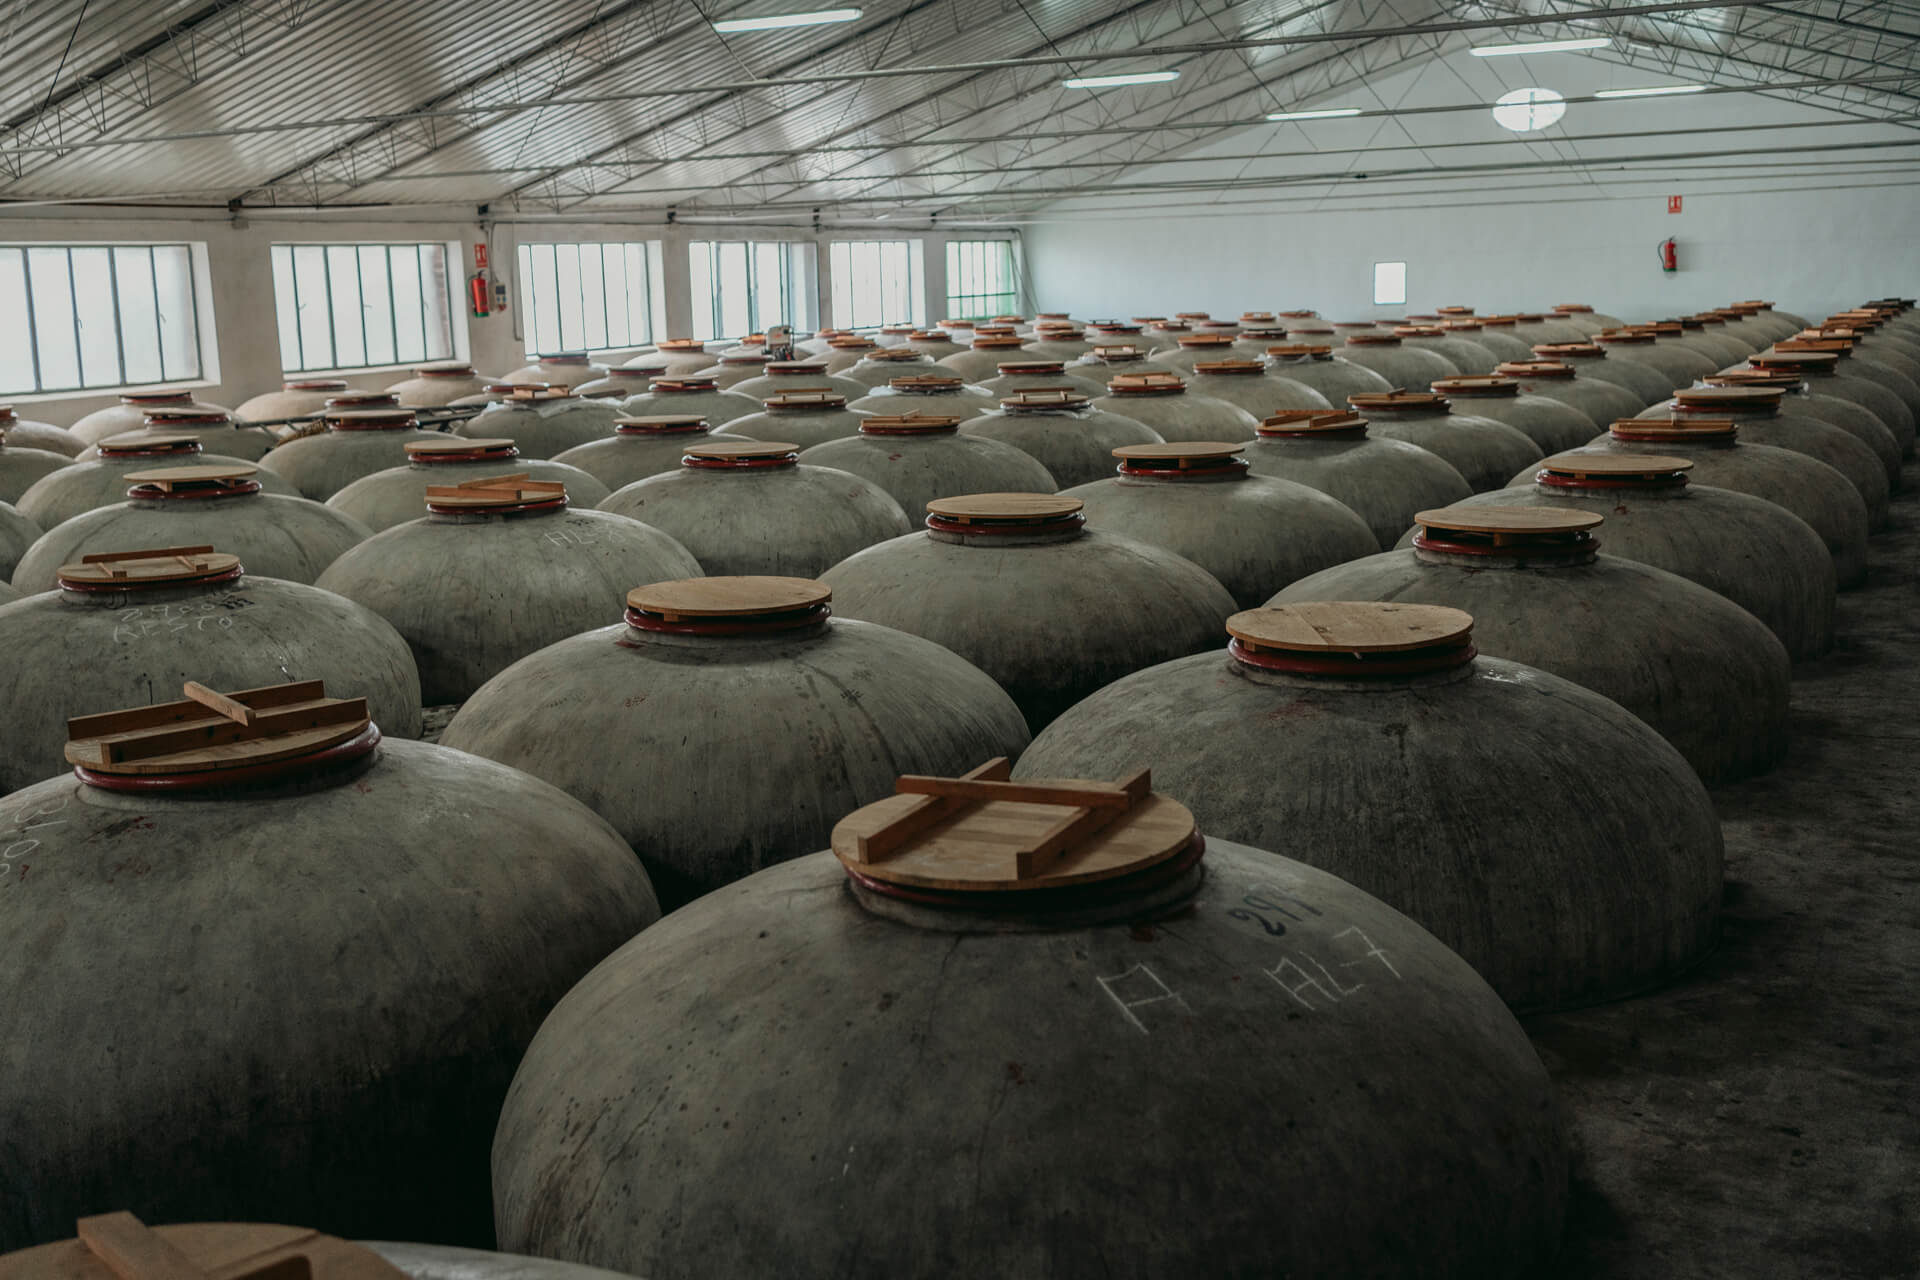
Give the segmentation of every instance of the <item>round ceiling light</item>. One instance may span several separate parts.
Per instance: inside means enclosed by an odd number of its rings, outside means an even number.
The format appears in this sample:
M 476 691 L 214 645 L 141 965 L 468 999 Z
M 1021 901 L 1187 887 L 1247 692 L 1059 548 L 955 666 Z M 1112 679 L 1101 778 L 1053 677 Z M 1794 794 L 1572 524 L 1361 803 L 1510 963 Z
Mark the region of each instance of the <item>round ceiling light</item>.
M 1546 128 L 1556 123 L 1564 116 L 1566 109 L 1565 99 L 1560 93 L 1546 88 L 1530 87 L 1515 90 L 1501 96 L 1492 108 L 1493 118 L 1501 127 L 1514 132 L 1531 132 Z

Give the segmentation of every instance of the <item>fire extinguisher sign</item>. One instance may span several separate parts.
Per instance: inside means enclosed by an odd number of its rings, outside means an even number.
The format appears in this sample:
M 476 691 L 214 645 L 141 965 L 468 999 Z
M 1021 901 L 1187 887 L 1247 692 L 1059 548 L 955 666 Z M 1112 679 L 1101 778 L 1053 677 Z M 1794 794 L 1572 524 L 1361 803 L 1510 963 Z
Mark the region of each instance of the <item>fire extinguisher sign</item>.
M 479 271 L 486 271 L 489 266 L 487 245 L 483 242 L 476 242 L 473 247 L 474 268 Z M 1677 196 L 1669 202 L 1677 201 Z
M 1670 195 L 1667 199 L 1667 213 L 1672 214 L 1680 214 L 1682 211 L 1682 196 L 1678 195 Z M 484 259 L 484 251 L 482 248 L 482 256 Z

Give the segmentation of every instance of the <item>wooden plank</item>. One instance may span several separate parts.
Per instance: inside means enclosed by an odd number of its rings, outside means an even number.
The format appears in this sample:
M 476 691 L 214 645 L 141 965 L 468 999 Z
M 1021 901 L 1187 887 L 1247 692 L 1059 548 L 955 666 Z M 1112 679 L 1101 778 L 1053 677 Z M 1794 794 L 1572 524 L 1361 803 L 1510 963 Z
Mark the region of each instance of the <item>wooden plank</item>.
M 959 797 L 930 795 L 876 830 L 859 835 L 854 842 L 853 857 L 862 864 L 878 861 L 907 842 L 965 807 L 968 801 Z M 995 757 L 963 775 L 961 781 L 1004 781 L 1010 778 L 1010 761 L 1005 757 Z
M 253 708 L 195 681 L 188 681 L 183 688 L 189 699 L 199 703 L 242 726 L 254 726 L 258 714 Z
M 192 556 L 213 553 L 216 549 L 211 545 L 199 545 L 144 549 L 83 555 L 80 564 L 107 564 L 120 561 Z
M 531 481 L 531 472 L 522 472 L 498 476 L 476 479 L 463 482 L 453 487 L 457 489 L 468 489 L 502 487 Z
M 200 751 L 267 737 L 367 721 L 368 715 L 365 698 L 343 700 L 325 699 L 256 713 L 253 724 L 245 726 L 218 714 L 206 714 L 202 720 L 183 722 L 174 727 L 151 726 L 69 742 L 66 753 L 71 763 L 106 766 L 160 756 L 177 757 L 182 753 Z
M 1010 801 L 1076 807 L 1125 809 L 1131 806 L 1134 797 L 1120 787 L 1093 783 L 1059 785 L 948 778 L 919 775 L 905 775 L 896 780 L 896 793 L 942 796 L 983 801 Z
M 1015 875 L 1022 880 L 1042 876 L 1083 842 L 1113 823 L 1125 811 L 1112 809 L 1080 808 L 1072 811 L 1049 828 L 1031 846 L 1015 851 Z
M 155 1233 L 131 1213 L 121 1211 L 79 1219 L 77 1235 L 81 1242 L 121 1280 L 206 1280 L 205 1273 L 178 1249 Z
M 73 740 L 90 739 L 137 729 L 208 718 L 208 708 L 192 699 L 72 718 L 67 721 L 68 737 Z M 316 680 L 292 682 L 230 693 L 226 696 L 257 710 L 325 699 L 324 682 Z

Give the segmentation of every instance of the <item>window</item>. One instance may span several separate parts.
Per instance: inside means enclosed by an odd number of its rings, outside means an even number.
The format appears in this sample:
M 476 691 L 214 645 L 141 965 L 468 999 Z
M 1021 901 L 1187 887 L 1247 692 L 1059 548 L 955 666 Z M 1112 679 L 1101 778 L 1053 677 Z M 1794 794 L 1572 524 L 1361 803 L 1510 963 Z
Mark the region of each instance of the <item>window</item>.
M 1564 116 L 1567 108 L 1562 94 L 1549 89 L 1530 87 L 1512 91 L 1499 97 L 1492 109 L 1493 118 L 1501 127 L 1514 132 L 1534 132 L 1550 127 Z
M 195 380 L 203 376 L 194 247 L 184 244 L 105 246 L 0 246 L 0 394 L 19 395 Z
M 922 286 L 922 243 L 918 241 L 833 242 L 830 249 L 834 325 L 849 328 L 870 328 L 894 324 L 925 325 L 924 292 Z
M 1381 262 L 1374 264 L 1374 305 L 1403 305 L 1406 301 L 1406 262 Z
M 411 244 L 275 244 L 271 251 L 282 367 L 285 372 L 375 367 L 457 357 L 454 286 L 448 270 L 448 246 L 442 242 Z
M 1019 312 L 1019 294 L 1014 265 L 1013 244 L 1009 241 L 950 241 L 946 248 L 947 288 L 945 316 L 957 319 L 981 319 Z
M 653 287 L 658 245 L 644 242 L 521 244 L 518 255 L 524 345 L 529 356 L 635 347 L 654 342 L 656 302 Z
M 693 336 L 706 340 L 763 332 L 770 325 L 785 323 L 802 331 L 816 327 L 815 247 L 804 242 L 694 242 L 690 245 Z

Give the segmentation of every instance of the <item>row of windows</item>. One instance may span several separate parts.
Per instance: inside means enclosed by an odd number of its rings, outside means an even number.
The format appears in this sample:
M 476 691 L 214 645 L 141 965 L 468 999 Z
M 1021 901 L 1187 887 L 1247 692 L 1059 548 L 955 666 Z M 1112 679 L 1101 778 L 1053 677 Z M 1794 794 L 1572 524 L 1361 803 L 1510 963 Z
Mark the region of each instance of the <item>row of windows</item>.
M 111 246 L 0 246 L 0 396 L 80 391 L 197 380 L 203 376 L 200 245 L 155 244 Z M 405 244 L 273 245 L 270 255 L 282 365 L 287 373 L 395 365 L 463 356 L 459 267 L 446 242 Z M 660 243 L 521 244 L 517 277 L 528 354 L 628 348 L 652 343 L 662 309 Z M 703 340 L 742 335 L 782 322 L 804 331 L 818 328 L 817 249 L 811 242 L 713 241 L 689 246 L 693 336 Z M 829 246 L 834 322 L 850 328 L 927 324 L 922 241 L 836 241 Z M 958 241 L 947 244 L 947 316 L 970 319 L 1014 311 L 1018 297 L 1012 245 L 1004 241 Z

